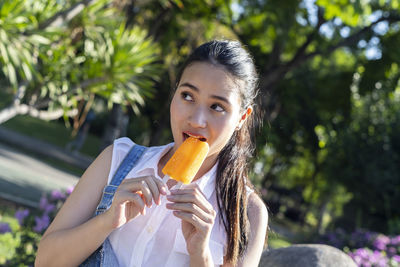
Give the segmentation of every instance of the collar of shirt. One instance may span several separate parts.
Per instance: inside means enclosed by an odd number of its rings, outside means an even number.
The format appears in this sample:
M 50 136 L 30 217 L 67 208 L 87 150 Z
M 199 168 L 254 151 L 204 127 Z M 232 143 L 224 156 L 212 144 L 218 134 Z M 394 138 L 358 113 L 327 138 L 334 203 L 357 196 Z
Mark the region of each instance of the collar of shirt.
M 157 178 L 161 180 L 163 179 L 158 175 L 158 164 L 161 158 L 173 147 L 174 143 L 172 143 L 162 146 L 157 146 L 148 148 L 142 157 L 138 165 L 134 168 L 137 175 L 145 175 L 151 173 Z M 217 162 L 211 169 L 200 178 L 191 183 L 196 183 L 207 199 L 209 199 L 215 188 L 216 171 L 218 164 Z M 186 184 L 181 187 L 185 188 Z

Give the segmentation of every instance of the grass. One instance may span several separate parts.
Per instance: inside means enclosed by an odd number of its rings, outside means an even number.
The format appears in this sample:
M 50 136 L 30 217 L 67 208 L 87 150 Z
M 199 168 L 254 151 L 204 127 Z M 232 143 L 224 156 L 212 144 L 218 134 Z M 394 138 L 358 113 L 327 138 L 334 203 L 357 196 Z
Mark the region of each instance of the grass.
M 21 208 L 27 208 L 4 200 L 0 199 L 0 222 L 8 224 L 10 228 L 11 232 L 8 232 L 0 234 L 0 266 L 33 266 L 33 264 L 36 252 L 36 246 L 41 238 L 41 234 L 34 232 L 31 228 L 31 226 L 21 226 L 15 216 L 16 211 Z M 33 223 L 34 218 L 33 218 L 35 210 L 32 209 L 28 209 L 30 213 L 30 217 L 25 218 L 25 222 L 28 221 L 29 225 Z
M 280 248 L 291 246 L 292 244 L 289 240 L 278 234 L 273 232 L 271 233 L 270 231 L 268 239 L 268 245 L 271 249 L 275 249 Z
M 5 107 L 10 104 L 11 104 L 13 97 L 12 92 L 11 94 L 11 89 L 8 87 L 4 88 L 3 86 L 0 91 L 0 109 L 4 108 Z M 1 79 L 0 81 L 1 83 Z
M 71 137 L 72 129 L 67 127 L 62 123 L 58 121 L 45 121 L 25 115 L 23 116 L 17 116 L 6 122 L 2 126 L 28 136 L 50 143 L 59 147 L 64 148 L 68 142 L 74 139 Z M 89 133 L 83 146 L 80 152 L 89 156 L 94 157 L 98 155 L 101 142 L 100 138 Z
M 62 148 L 73 139 L 71 136 L 72 128 L 67 128 L 65 124 L 60 121 L 46 121 L 31 117 L 27 115 L 19 115 L 5 122 L 2 126 L 20 133 L 52 144 Z M 95 158 L 99 153 L 99 149 L 101 142 L 100 138 L 94 135 L 89 133 L 83 146 L 80 151 L 81 153 Z M 13 96 L 9 87 L 4 90 L 0 90 L 0 110 L 10 104 L 11 104 Z

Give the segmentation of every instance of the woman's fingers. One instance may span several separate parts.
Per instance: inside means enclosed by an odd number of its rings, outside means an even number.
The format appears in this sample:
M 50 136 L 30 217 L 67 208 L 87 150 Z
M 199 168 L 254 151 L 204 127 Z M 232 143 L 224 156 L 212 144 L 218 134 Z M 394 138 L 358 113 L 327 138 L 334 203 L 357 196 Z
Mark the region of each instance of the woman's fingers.
M 214 220 L 215 217 L 213 212 L 208 213 L 203 210 L 193 203 L 167 203 L 166 206 L 169 209 L 177 211 L 181 211 L 187 213 L 191 213 L 195 215 L 200 219 L 205 222 L 211 224 L 213 224 Z
M 161 198 L 160 194 L 166 195 L 166 185 L 160 180 L 154 177 L 149 177 L 151 178 L 146 180 L 146 181 L 152 193 L 155 203 L 159 205 L 161 202 Z
M 195 214 L 189 212 L 179 211 L 173 211 L 173 214 L 177 217 L 193 225 L 195 228 L 200 230 L 205 233 L 209 232 L 212 227 L 212 224 L 207 223 L 201 219 Z
M 125 179 L 123 183 L 121 183 L 121 185 L 119 189 L 121 191 L 126 191 L 140 194 L 148 207 L 150 207 L 152 203 L 152 194 L 145 180 L 141 179 Z
M 145 181 L 149 189 L 152 196 L 152 198 L 156 204 L 159 204 L 160 198 L 160 193 L 157 185 L 155 181 L 153 181 L 157 178 L 151 179 L 153 178 L 147 179 L 146 180 L 146 176 L 143 181 Z M 149 208 L 151 206 L 150 204 Z
M 138 193 L 134 193 L 126 191 L 122 191 L 118 196 L 117 201 L 121 203 L 126 202 L 128 201 L 133 203 L 134 205 L 134 207 L 129 207 L 132 208 L 136 207 L 140 212 L 140 213 L 145 214 L 145 205 L 146 205 L 142 197 Z
M 167 187 L 166 185 L 162 180 L 155 178 L 153 181 L 157 184 L 159 191 L 161 194 L 166 195 L 167 193 Z
M 167 195 L 167 199 L 172 202 L 181 203 L 193 203 L 197 205 L 203 210 L 208 213 L 209 213 L 214 210 L 212 206 L 206 199 L 202 192 L 197 187 L 195 188 L 188 188 L 175 190 L 171 190 L 171 194 Z
M 191 224 L 195 227 L 205 232 L 209 232 L 213 225 L 216 215 L 216 213 L 212 206 L 208 201 L 197 185 L 190 185 L 192 186 L 183 189 L 171 190 L 171 194 L 167 195 L 167 199 L 173 203 L 167 203 L 166 207 L 169 209 L 174 210 L 174 215 L 179 218 Z
M 124 190 L 141 194 L 148 207 L 151 207 L 154 198 L 154 203 L 160 204 L 160 193 L 165 194 L 166 190 L 165 191 L 165 186 L 162 181 L 158 181 L 157 177 L 151 176 L 143 176 L 145 177 L 140 177 L 129 179 L 125 179 L 121 184 L 119 190 Z
M 116 191 L 110 208 L 107 212 L 114 228 L 118 227 L 141 214 L 145 215 L 146 211 L 146 206 L 151 207 L 154 199 L 154 203 L 160 204 L 160 194 L 166 194 L 166 188 L 165 184 L 154 176 L 142 176 L 144 177 L 127 178 L 119 185 Z
M 197 216 L 194 214 L 189 212 L 179 211 L 175 210 L 174 212 L 173 210 L 174 215 L 180 219 L 181 219 L 191 224 L 198 229 L 202 229 L 206 230 L 208 225 L 207 223 L 202 220 Z

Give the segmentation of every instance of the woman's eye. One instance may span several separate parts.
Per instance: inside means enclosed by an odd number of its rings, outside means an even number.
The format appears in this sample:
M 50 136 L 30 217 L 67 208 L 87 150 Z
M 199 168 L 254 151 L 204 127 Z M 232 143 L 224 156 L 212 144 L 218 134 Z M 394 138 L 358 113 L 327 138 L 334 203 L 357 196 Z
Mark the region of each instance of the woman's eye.
M 226 110 L 221 106 L 222 105 L 217 104 L 213 104 L 211 107 L 212 109 L 218 112 L 222 112 Z
M 183 99 L 189 101 L 193 101 L 193 99 L 191 95 L 185 92 L 182 92 L 181 95 Z

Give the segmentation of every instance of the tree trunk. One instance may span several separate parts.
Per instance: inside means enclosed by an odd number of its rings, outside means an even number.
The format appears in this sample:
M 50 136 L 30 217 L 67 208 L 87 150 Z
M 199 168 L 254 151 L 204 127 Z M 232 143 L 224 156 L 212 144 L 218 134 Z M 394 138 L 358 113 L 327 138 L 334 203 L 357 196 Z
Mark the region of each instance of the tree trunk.
M 122 136 L 126 135 L 128 123 L 129 123 L 129 116 L 123 112 L 122 108 L 120 104 L 116 104 L 114 103 L 102 138 L 102 143 L 100 147 L 100 151 L 104 150 L 106 147 L 112 144 L 114 140 Z
M 328 198 L 324 200 L 319 211 L 318 219 L 317 230 L 318 234 L 320 235 L 324 234 L 325 230 L 323 223 L 323 219 L 327 211 L 327 207 L 329 202 Z

